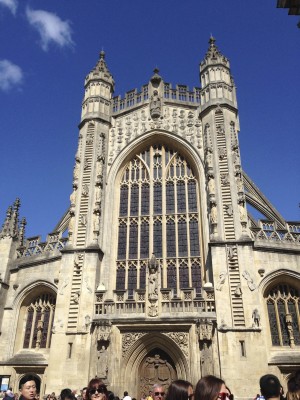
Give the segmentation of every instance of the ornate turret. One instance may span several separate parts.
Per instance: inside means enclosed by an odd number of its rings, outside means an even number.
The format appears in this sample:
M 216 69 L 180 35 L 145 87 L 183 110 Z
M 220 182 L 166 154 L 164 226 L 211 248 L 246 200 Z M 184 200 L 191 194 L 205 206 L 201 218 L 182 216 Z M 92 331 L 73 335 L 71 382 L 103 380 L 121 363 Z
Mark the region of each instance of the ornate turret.
M 96 65 L 89 74 L 85 77 L 85 94 L 82 106 L 82 122 L 87 119 L 92 119 L 99 118 L 109 122 L 110 106 L 110 102 L 114 89 L 114 80 L 112 75 L 109 70 L 105 61 L 105 51 L 100 51 L 99 59 Z
M 205 108 L 210 105 L 223 103 L 224 102 L 228 103 L 234 107 L 237 107 L 234 81 L 231 75 L 229 60 L 223 55 L 221 53 L 215 44 L 216 40 L 211 36 L 209 40 L 209 47 L 204 59 L 200 64 L 200 75 L 202 91 L 201 105 Z
M 20 200 L 21 199 L 17 198 L 14 203 L 13 206 L 9 206 L 9 207 L 6 214 L 6 218 L 3 225 L 2 229 L 0 233 L 0 238 L 6 237 L 10 237 L 12 238 L 17 237 L 19 229 L 18 228 L 19 216 Z

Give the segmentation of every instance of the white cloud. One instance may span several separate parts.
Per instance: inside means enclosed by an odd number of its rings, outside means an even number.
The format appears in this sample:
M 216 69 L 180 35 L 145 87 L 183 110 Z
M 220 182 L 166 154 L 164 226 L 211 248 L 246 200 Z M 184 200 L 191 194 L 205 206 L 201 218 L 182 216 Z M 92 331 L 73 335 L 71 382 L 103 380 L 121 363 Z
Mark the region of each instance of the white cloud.
M 26 11 L 27 18 L 29 22 L 39 33 L 41 37 L 41 44 L 44 51 L 47 51 L 50 42 L 53 42 L 57 44 L 61 47 L 68 46 L 73 46 L 74 44 L 71 37 L 72 32 L 69 21 L 63 21 L 56 15 L 52 13 L 42 10 L 34 10 L 27 8 Z
M 0 90 L 6 91 L 10 90 L 13 86 L 18 86 L 22 83 L 23 79 L 23 73 L 20 67 L 14 64 L 8 60 L 0 60 Z
M 3 5 L 9 8 L 11 12 L 15 15 L 17 8 L 18 3 L 17 0 L 0 0 L 0 5 Z

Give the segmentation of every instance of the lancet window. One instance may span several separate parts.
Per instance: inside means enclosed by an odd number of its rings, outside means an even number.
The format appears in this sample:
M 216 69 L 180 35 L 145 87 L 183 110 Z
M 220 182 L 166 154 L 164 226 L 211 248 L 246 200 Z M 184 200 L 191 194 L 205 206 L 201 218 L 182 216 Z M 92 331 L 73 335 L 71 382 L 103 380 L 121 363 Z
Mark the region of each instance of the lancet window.
M 278 284 L 270 290 L 266 298 L 268 313 L 271 336 L 273 346 L 289 346 L 300 345 L 300 333 L 299 329 L 300 323 L 300 291 L 294 287 L 288 284 Z
M 120 198 L 118 222 L 117 275 L 116 290 L 127 290 L 131 298 L 135 289 L 145 289 L 147 262 L 154 252 L 161 268 L 162 287 L 173 289 L 174 294 L 183 288 L 195 288 L 195 293 L 200 294 L 201 290 L 201 271 L 202 267 L 201 252 L 201 234 L 199 214 L 198 182 L 187 160 L 177 152 L 163 145 L 159 146 L 151 146 L 146 150 L 134 156 L 126 165 L 121 178 L 119 194 Z M 131 269 L 134 262 L 135 268 Z
M 51 335 L 53 323 L 54 312 L 56 300 L 54 295 L 48 294 L 42 294 L 34 299 L 26 309 L 26 313 L 25 318 L 26 321 L 25 326 L 25 332 L 23 344 L 23 348 L 50 348 Z

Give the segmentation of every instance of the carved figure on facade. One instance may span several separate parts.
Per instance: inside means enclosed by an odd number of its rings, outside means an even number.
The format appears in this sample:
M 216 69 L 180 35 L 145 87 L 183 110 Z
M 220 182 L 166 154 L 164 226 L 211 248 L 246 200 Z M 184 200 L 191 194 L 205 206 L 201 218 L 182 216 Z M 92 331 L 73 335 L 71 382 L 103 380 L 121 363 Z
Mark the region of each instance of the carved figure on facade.
M 236 178 L 237 190 L 239 193 L 242 192 L 243 192 L 243 180 L 241 176 L 237 176 Z
M 125 355 L 130 348 L 135 342 L 146 334 L 147 333 L 139 332 L 137 333 L 126 333 L 122 335 L 122 352 L 123 356 Z
M 99 212 L 97 211 L 93 213 L 93 225 L 94 239 L 96 239 L 98 237 L 100 229 L 100 219 Z
M 219 159 L 222 160 L 225 158 L 226 154 L 226 148 L 224 147 L 218 147 L 218 151 Z
M 216 129 L 217 134 L 223 135 L 225 134 L 225 130 L 223 125 L 218 125 L 216 128 Z
M 79 178 L 79 169 L 80 167 L 79 162 L 80 164 L 79 160 L 76 159 L 76 160 L 73 172 L 73 179 L 76 180 Z
M 109 342 L 110 340 L 112 327 L 112 323 L 109 321 L 100 321 L 95 327 L 94 333 L 95 341 L 97 342 L 102 341 Z
M 89 186 L 86 184 L 84 184 L 82 188 L 82 196 L 87 197 L 89 193 Z
M 80 253 L 76 252 L 74 258 L 74 268 L 78 271 L 76 272 L 80 271 L 80 266 L 81 262 L 83 259 L 83 253 Z
M 293 330 L 293 319 L 291 314 L 289 313 L 287 313 L 285 317 L 285 320 L 288 333 L 289 337 L 290 345 L 292 348 L 295 346 L 295 340 Z
M 162 359 L 158 353 L 153 357 L 147 357 L 144 364 L 141 372 L 141 376 L 146 377 L 148 382 L 160 384 L 164 385 L 168 382 L 172 382 L 172 380 L 176 379 L 173 372 L 173 367 L 169 364 L 167 360 Z
M 93 134 L 87 134 L 86 143 L 88 145 L 89 145 L 93 144 L 93 140 L 94 136 Z
M 101 191 L 102 193 L 101 187 L 97 185 L 95 188 L 95 200 L 96 204 L 99 204 L 100 203 L 101 195 Z
M 212 203 L 211 205 L 210 216 L 210 220 L 211 224 L 217 224 L 218 220 L 218 215 L 217 208 L 215 203 Z
M 225 212 L 226 212 L 228 216 L 232 216 L 233 214 L 233 209 L 231 204 L 226 204 L 225 207 Z
M 72 235 L 74 230 L 74 225 L 75 219 L 74 215 L 71 214 L 71 217 L 69 221 L 68 228 L 68 233 L 69 239 Z
M 108 357 L 107 350 L 103 344 L 101 348 L 97 353 L 97 363 L 96 374 L 98 378 L 105 378 L 107 377 L 108 369 Z
M 256 289 L 256 286 L 253 280 L 253 278 L 252 278 L 247 270 L 245 270 L 242 275 L 246 280 L 247 282 L 247 284 L 250 290 L 252 291 Z
M 87 215 L 85 214 L 81 214 L 80 213 L 79 218 L 81 225 L 86 226 L 87 222 Z
M 225 186 L 229 185 L 230 181 L 229 183 L 229 175 L 226 173 L 220 175 L 222 185 Z
M 242 295 L 242 293 L 241 284 L 238 284 L 235 289 L 234 294 L 235 297 L 241 297 Z
M 87 170 L 89 166 L 89 162 L 88 158 L 86 158 L 84 159 L 83 168 L 85 170 Z
M 75 304 L 79 304 L 80 292 L 79 293 L 78 291 L 74 293 L 72 297 L 72 302 Z
M 228 275 L 226 271 L 222 271 L 219 275 L 219 279 L 216 285 L 216 290 L 221 291 L 225 282 L 227 275 Z
M 204 342 L 202 347 L 201 354 L 201 376 L 204 377 L 202 376 L 212 375 L 213 373 L 213 363 L 212 348 L 211 344 L 209 345 L 208 343 Z
M 208 170 L 213 169 L 213 160 L 212 151 L 211 149 L 207 149 L 206 154 L 205 160 L 206 162 L 206 166 Z
M 208 180 L 209 178 L 208 183 L 208 191 L 209 195 L 214 195 L 215 193 L 215 182 L 214 177 L 213 175 L 209 175 Z
M 210 320 L 206 318 L 204 319 L 199 319 L 197 322 L 197 330 L 199 341 L 207 340 L 208 341 L 212 341 L 213 331 L 213 322 Z
M 151 95 L 150 106 L 150 116 L 155 119 L 160 117 L 161 115 L 161 100 L 160 98 L 157 90 L 154 90 L 152 97 Z
M 240 221 L 243 222 L 247 222 L 247 213 L 245 208 L 242 202 L 241 201 L 238 205 L 240 217 Z
M 71 206 L 74 206 L 75 205 L 76 197 L 76 188 L 74 188 L 74 190 L 72 192 L 70 196 L 70 202 Z
M 260 316 L 259 312 L 257 308 L 256 307 L 253 311 L 252 315 L 253 325 L 251 326 L 256 327 L 260 327 Z
M 240 166 L 241 161 L 240 160 L 239 149 L 234 147 L 232 150 L 232 156 L 233 162 L 235 166 Z
M 149 271 L 148 282 L 148 294 L 149 300 L 156 300 L 158 297 L 158 270 L 159 264 L 154 254 L 153 254 L 148 264 Z
M 39 349 L 40 347 L 40 346 L 42 339 L 43 328 L 44 322 L 42 320 L 38 320 L 37 329 L 36 344 L 36 348 Z

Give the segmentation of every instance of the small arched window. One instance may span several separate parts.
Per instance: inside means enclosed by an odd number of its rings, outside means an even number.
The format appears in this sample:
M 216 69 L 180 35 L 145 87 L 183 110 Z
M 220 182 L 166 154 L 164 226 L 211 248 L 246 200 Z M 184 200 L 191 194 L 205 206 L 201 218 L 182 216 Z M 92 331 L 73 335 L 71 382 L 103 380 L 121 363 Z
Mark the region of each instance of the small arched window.
M 38 296 L 34 298 L 26 308 L 26 319 L 24 339 L 23 344 L 23 348 L 50 348 L 51 337 L 53 322 L 56 299 L 54 295 L 47 293 Z
M 296 345 L 300 345 L 300 335 L 299 331 L 300 319 L 300 291 L 289 284 L 282 283 L 272 287 L 269 291 L 266 298 L 268 313 L 271 336 L 273 346 L 288 346 L 293 347 Z

